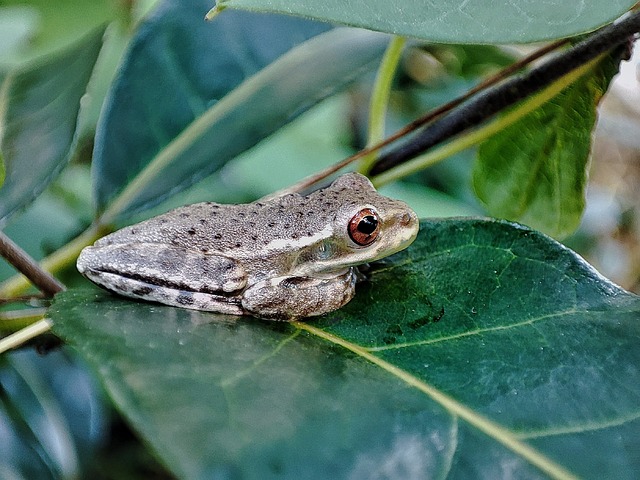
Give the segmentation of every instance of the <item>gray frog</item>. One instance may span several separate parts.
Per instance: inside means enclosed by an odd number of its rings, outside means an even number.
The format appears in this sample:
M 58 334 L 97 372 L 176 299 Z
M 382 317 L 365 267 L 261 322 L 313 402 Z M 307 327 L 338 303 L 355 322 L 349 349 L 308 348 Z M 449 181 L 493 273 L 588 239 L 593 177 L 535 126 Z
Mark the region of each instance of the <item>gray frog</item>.
M 385 257 L 406 248 L 416 237 L 418 230 L 418 217 L 405 203 L 380 195 L 365 176 L 350 172 L 338 178 L 328 187 L 305 196 L 290 194 L 242 205 L 224 205 L 208 202 L 182 207 L 108 235 L 82 251 L 77 262 L 78 270 L 96 284 L 120 295 L 180 307 L 238 315 L 250 315 L 267 319 L 290 320 L 323 314 L 344 306 L 354 295 L 358 272 L 356 266 Z

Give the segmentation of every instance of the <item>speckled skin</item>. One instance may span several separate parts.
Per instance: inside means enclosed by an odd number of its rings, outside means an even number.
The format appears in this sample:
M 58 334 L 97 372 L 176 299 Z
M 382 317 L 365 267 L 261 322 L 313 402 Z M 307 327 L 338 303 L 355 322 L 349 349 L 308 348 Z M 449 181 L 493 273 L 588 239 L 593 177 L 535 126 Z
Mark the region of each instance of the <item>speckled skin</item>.
M 418 232 L 418 222 L 415 214 L 405 203 L 379 195 L 365 176 L 353 173 L 341 176 L 328 188 L 314 192 L 305 197 L 293 194 L 243 205 L 222 205 L 208 202 L 182 207 L 135 225 L 124 228 L 97 241 L 94 246 L 85 248 L 78 259 L 78 270 L 98 285 L 123 295 L 182 307 L 241 315 L 248 314 L 264 318 L 287 320 L 322 314 L 343 306 L 353 297 L 357 274 L 355 266 L 387 256 L 409 246 Z M 351 218 L 363 208 L 375 208 L 380 218 L 380 234 L 370 246 L 357 246 L 349 237 L 347 228 Z

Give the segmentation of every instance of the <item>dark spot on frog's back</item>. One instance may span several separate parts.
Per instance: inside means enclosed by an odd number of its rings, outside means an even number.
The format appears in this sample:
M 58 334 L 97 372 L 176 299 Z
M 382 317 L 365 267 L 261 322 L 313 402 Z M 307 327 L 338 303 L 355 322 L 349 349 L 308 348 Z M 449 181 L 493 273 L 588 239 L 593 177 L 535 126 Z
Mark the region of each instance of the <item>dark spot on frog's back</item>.
M 195 228 L 189 228 L 187 231 L 188 234 L 191 235 L 195 235 L 196 233 L 196 232 Z
M 141 287 L 133 289 L 131 293 L 135 295 L 144 297 L 153 291 L 153 287 Z
M 176 302 L 180 304 L 181 305 L 188 306 L 193 304 L 195 300 L 194 299 L 192 295 L 188 293 L 182 293 L 176 297 Z

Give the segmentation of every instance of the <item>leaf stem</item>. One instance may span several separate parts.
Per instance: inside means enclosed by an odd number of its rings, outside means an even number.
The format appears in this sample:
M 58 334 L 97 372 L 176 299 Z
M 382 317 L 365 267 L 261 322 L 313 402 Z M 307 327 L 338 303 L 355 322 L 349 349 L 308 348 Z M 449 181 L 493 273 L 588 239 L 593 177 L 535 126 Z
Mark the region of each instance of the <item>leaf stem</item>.
M 83 247 L 91 244 L 110 230 L 109 228 L 98 225 L 93 225 L 84 232 L 66 245 L 41 261 L 37 269 L 52 273 L 57 272 L 76 259 Z M 14 297 L 20 294 L 30 287 L 29 279 L 22 275 L 17 275 L 0 284 L 0 297 L 7 298 Z
M 462 95 L 430 111 L 376 144 L 365 148 L 327 168 L 302 180 L 283 191 L 287 193 L 302 192 L 331 175 L 364 157 L 394 143 L 405 136 L 432 122 L 460 105 L 470 98 L 496 84 L 536 60 L 568 43 L 569 39 L 562 39 L 539 49 L 508 66 L 476 85 Z
M 414 375 L 382 359 L 360 346 L 306 323 L 300 322 L 292 322 L 295 327 L 346 349 L 374 364 L 409 385 L 421 391 L 452 414 L 458 417 L 515 453 L 519 455 L 543 472 L 555 479 L 568 480 L 578 479 L 576 476 L 532 447 L 521 441 L 509 430 L 474 411 L 435 387 L 425 382 Z
M 371 173 L 375 175 L 408 161 L 437 145 L 457 135 L 486 121 L 490 118 L 545 88 L 570 72 L 590 62 L 595 58 L 629 41 L 629 37 L 640 30 L 640 12 L 634 12 L 613 23 L 602 28 L 579 43 L 542 64 L 521 75 L 517 75 L 508 79 L 479 95 L 435 121 L 406 143 L 383 155 L 373 167 Z
M 385 133 L 386 117 L 392 84 L 406 41 L 405 37 L 394 36 L 391 40 L 386 50 L 377 73 L 371 97 L 369 112 L 368 133 L 368 147 L 378 144 L 384 139 Z M 366 175 L 378 157 L 378 151 L 373 151 L 362 158 L 359 171 Z
M 603 55 L 577 68 L 546 87 L 544 90 L 530 97 L 512 110 L 487 124 L 440 147 L 431 150 L 427 153 L 400 164 L 393 168 L 377 175 L 372 178 L 374 185 L 378 187 L 420 171 L 429 166 L 437 163 L 459 152 L 477 144 L 496 134 L 547 102 L 573 83 L 590 70 L 602 59 Z
M 20 247 L 9 238 L 4 232 L 0 232 L 0 256 L 2 256 L 35 285 L 46 296 L 50 297 L 59 292 L 65 290 L 65 286 L 44 269 L 29 255 Z
M 41 319 L 46 315 L 47 309 L 45 308 L 30 308 L 26 309 L 3 312 L 0 313 L 0 332 L 6 332 L 10 333 L 26 327 Z
M 50 330 L 52 323 L 51 319 L 46 318 L 30 325 L 4 338 L 0 339 L 0 354 L 12 349 L 16 348 L 22 345 L 26 342 Z

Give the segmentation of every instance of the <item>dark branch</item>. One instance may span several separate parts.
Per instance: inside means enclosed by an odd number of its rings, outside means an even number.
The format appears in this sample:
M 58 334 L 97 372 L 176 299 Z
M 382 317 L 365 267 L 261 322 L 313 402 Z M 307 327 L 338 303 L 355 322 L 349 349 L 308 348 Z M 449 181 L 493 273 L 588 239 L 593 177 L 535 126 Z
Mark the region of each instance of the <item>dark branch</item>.
M 4 257 L 11 264 L 24 275 L 47 296 L 51 296 L 65 289 L 64 285 L 44 270 L 23 250 L 2 232 L 0 232 L 0 256 Z
M 432 147 L 484 122 L 489 118 L 548 86 L 558 79 L 602 54 L 628 42 L 629 37 L 640 31 L 640 12 L 635 12 L 617 22 L 604 27 L 573 47 L 559 54 L 545 63 L 525 73 L 513 77 L 485 91 L 454 110 L 450 113 L 439 118 L 425 128 L 405 144 L 391 150 L 382 156 L 372 169 L 371 174 L 375 175 L 407 161 L 423 153 Z

